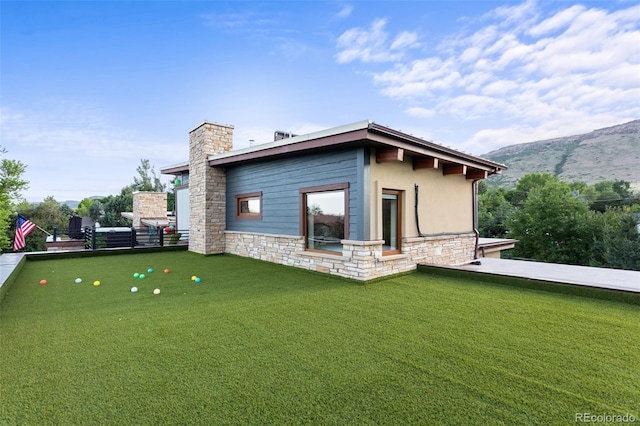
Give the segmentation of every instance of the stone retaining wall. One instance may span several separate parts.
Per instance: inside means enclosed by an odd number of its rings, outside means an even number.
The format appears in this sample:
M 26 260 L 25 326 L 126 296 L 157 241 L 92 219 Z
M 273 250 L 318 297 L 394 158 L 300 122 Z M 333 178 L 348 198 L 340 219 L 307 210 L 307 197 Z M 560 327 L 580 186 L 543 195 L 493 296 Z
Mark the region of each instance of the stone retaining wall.
M 343 248 L 342 255 L 304 251 L 304 237 L 295 236 L 225 231 L 225 252 L 237 255 L 354 279 L 364 281 L 388 275 L 414 270 L 418 263 L 441 265 L 456 265 L 468 263 L 474 259 L 475 234 L 469 233 L 407 238 L 403 239 L 403 253 L 395 255 L 382 256 L 383 241 L 362 241 L 342 240 Z

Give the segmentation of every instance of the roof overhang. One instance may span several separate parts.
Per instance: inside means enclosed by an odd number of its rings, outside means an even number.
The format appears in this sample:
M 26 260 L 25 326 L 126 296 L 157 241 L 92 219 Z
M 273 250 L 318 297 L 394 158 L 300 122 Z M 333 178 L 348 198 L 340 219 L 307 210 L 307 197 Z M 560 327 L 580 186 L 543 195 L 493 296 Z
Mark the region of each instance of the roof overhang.
M 307 134 L 279 140 L 246 148 L 209 156 L 208 165 L 215 167 L 231 166 L 249 162 L 268 160 L 304 153 L 315 153 L 325 151 L 358 147 L 371 147 L 377 149 L 377 162 L 400 161 L 413 161 L 413 169 L 431 168 L 442 169 L 443 174 L 463 174 L 469 179 L 483 179 L 492 174 L 499 174 L 508 166 L 428 141 L 378 124 L 368 120 Z M 189 163 L 185 162 L 161 169 L 162 174 L 179 174 L 189 169 Z
M 483 179 L 489 175 L 501 173 L 508 166 L 427 141 L 369 121 L 362 121 L 353 124 L 277 141 L 240 150 L 210 156 L 208 160 L 209 166 L 228 166 L 242 163 L 286 156 L 304 152 L 314 152 L 359 146 L 366 146 L 378 149 L 383 155 L 378 162 L 393 161 L 404 161 L 405 156 L 413 159 L 414 168 L 428 168 L 424 165 L 432 164 L 430 168 L 438 168 L 440 164 L 444 174 L 463 174 L 472 179 Z

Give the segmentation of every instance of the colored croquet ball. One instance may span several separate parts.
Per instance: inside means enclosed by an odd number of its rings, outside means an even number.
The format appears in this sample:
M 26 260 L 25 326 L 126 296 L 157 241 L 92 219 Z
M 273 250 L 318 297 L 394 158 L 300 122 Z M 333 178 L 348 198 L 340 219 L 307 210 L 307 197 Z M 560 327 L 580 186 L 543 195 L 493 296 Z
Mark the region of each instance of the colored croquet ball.
M 152 273 L 153 271 L 152 267 L 151 269 L 150 267 L 147 271 L 148 273 Z
M 134 293 L 136 293 L 138 290 L 138 288 L 134 286 L 134 287 L 131 288 L 131 292 Z
M 160 294 L 160 289 L 157 289 L 157 288 L 153 290 L 153 294 L 156 295 Z
M 197 277 L 195 275 L 190 278 L 192 279 L 190 280 L 195 281 Z
M 139 278 L 140 276 L 140 274 L 136 272 L 136 273 L 133 274 L 134 279 L 135 278 Z
M 139 277 L 140 279 L 144 279 L 145 278 L 145 274 L 140 274 Z
M 80 278 L 76 278 L 75 281 L 76 285 L 77 284 L 82 282 L 82 279 Z
M 47 280 L 43 280 L 45 279 L 42 280 L 38 283 L 41 285 L 45 285 L 47 284 Z
M 194 279 L 195 283 L 200 283 L 201 281 L 200 277 L 196 277 L 195 281 Z
M 100 284 L 100 281 L 94 281 L 93 285 L 96 286 L 100 286 L 101 282 Z
M 171 271 L 168 269 L 164 269 L 164 273 L 167 274 Z

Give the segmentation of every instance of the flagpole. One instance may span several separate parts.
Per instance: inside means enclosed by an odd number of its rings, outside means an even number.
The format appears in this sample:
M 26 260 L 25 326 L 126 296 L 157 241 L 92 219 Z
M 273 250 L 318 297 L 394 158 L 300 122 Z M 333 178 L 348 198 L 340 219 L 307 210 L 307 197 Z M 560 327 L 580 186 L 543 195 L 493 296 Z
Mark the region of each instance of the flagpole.
M 50 233 L 38 225 L 34 223 L 34 224 L 36 227 L 38 229 L 50 236 L 54 235 Z

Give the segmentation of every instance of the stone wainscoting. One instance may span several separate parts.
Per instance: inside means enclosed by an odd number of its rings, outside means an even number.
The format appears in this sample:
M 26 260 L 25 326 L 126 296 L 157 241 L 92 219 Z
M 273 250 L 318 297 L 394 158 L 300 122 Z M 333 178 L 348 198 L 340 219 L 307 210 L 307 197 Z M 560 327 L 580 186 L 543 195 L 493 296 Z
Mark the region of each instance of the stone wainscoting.
M 402 242 L 403 249 L 401 254 L 382 256 L 383 241 L 362 241 L 342 240 L 343 248 L 342 255 L 307 251 L 304 250 L 304 237 L 296 236 L 225 231 L 225 252 L 228 253 L 301 268 L 364 281 L 388 275 L 414 270 L 419 263 L 439 265 L 457 265 L 469 263 L 473 260 L 475 247 L 475 233 L 467 233 L 405 238 Z

